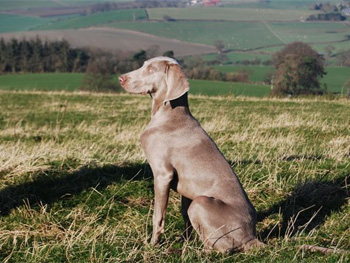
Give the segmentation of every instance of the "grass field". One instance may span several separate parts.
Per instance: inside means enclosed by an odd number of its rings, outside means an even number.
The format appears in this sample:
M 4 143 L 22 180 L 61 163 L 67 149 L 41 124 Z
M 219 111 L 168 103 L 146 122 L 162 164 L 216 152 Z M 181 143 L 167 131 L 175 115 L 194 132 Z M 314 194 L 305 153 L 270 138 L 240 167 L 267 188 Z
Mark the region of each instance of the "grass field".
M 222 40 L 226 49 L 245 50 L 272 45 L 283 45 L 283 42 L 281 41 L 272 34 L 263 23 L 225 22 L 213 22 L 188 21 L 186 22 L 180 21 L 175 23 L 163 22 L 155 22 L 147 23 L 137 22 L 119 23 L 109 24 L 109 26 L 144 32 L 149 34 L 176 39 L 192 43 L 197 43 L 209 45 L 214 45 L 215 40 Z
M 242 22 L 231 22 L 227 21 L 223 22 L 203 21 L 178 21 L 176 22 L 121 22 L 108 24 L 109 27 L 114 27 L 137 31 L 169 38 L 175 38 L 182 41 L 211 45 L 217 40 L 223 41 L 226 49 L 241 50 L 247 50 L 275 46 L 270 52 L 278 50 L 285 44 L 291 43 L 297 41 L 314 44 L 325 44 L 320 52 L 325 52 L 323 48 L 327 45 L 334 45 L 338 50 L 341 49 L 342 41 L 345 40 L 350 33 L 350 26 L 338 23 L 313 23 L 309 22 L 305 23 L 288 22 L 280 23 Z M 343 43 L 349 45 L 349 41 Z
M 227 7 L 244 8 L 263 8 L 280 9 L 284 10 L 289 9 L 299 9 L 308 10 L 311 5 L 315 3 L 314 0 L 274 0 L 265 2 L 263 1 L 251 1 L 231 0 L 233 1 L 227 0 L 229 1 L 222 1 L 228 3 Z M 320 3 L 334 3 L 332 4 L 339 2 L 336 0 L 330 0 L 332 1 L 325 0 L 321 0 L 317 2 Z
M 317 13 L 309 10 L 282 10 L 264 9 L 242 8 L 237 9 L 235 8 L 227 8 L 213 7 L 209 8 L 201 7 L 194 7 L 192 8 L 165 8 L 147 9 L 148 14 L 150 19 L 155 20 L 163 20 L 163 16 L 167 15 L 174 19 L 179 20 L 195 20 L 240 21 L 298 21 L 306 19 L 309 15 Z
M 96 95 L 64 93 L 16 92 L 1 91 L 0 99 L 0 261 L 8 262 L 203 262 L 349 262 L 350 255 L 336 254 L 326 255 L 302 251 L 299 246 L 305 243 L 350 250 L 350 205 L 349 201 L 350 151 L 350 120 L 348 116 L 350 105 L 348 101 L 254 99 L 225 97 L 200 97 L 190 96 L 191 111 L 217 144 L 238 175 L 258 213 L 258 228 L 259 238 L 269 245 L 264 249 L 230 256 L 213 253 L 209 254 L 201 250 L 201 243 L 196 239 L 182 244 L 179 240 L 183 225 L 179 206 L 180 200 L 177 194 L 172 193 L 169 202 L 165 234 L 161 246 L 154 247 L 150 246 L 153 191 L 153 181 L 151 172 L 142 154 L 139 139 L 140 134 L 150 119 L 150 99 L 146 97 L 125 95 Z
M 41 25 L 45 24 L 50 22 L 50 19 L 44 18 L 25 16 L 14 15 L 0 14 L 0 33 L 11 32 L 18 32 L 30 30 Z
M 83 74 L 57 73 L 49 73 L 45 74 L 28 74 L 6 75 L 0 75 L 0 90 L 15 90 L 19 91 L 23 90 L 32 91 L 77 91 L 82 84 L 84 76 Z M 256 85 L 240 83 L 217 82 L 196 80 L 190 80 L 191 88 L 191 94 L 196 94 L 213 96 L 222 95 L 249 96 L 261 97 L 269 95 L 269 87 L 262 85 Z
M 19 9 L 42 8 L 48 7 L 50 8 L 54 8 L 66 6 L 82 5 L 87 4 L 102 3 L 106 1 L 104 0 L 61 0 L 57 1 L 37 0 L 0 0 L 0 11 L 6 10 Z M 112 0 L 109 2 L 127 2 L 132 0 Z
M 215 68 L 221 71 L 222 72 L 228 73 L 231 72 L 236 72 L 243 69 L 243 70 L 247 70 L 250 75 L 250 81 L 257 82 L 262 82 L 264 81 L 267 74 L 274 69 L 274 67 L 262 66 L 248 66 L 232 65 L 229 65 L 225 66 L 216 66 Z
M 37 0 L 14 0 L 16 1 L 10 0 L 0 0 L 0 11 L 15 9 L 26 9 L 30 8 L 47 7 L 59 7 L 60 5 L 53 1 Z
M 227 82 L 210 81 L 196 80 L 190 80 L 191 89 L 189 93 L 194 94 L 211 96 L 228 95 L 240 96 L 255 97 L 264 97 L 268 96 L 270 91 L 270 87 L 266 85 L 258 85 L 241 83 Z
M 142 9 L 129 9 L 125 10 L 119 10 L 100 13 L 95 14 L 86 16 L 81 16 L 75 17 L 71 19 L 65 19 L 61 21 L 54 21 L 45 25 L 36 28 L 36 30 L 45 30 L 68 29 L 74 29 L 100 25 L 117 21 L 124 21 L 141 20 L 146 18 L 146 12 Z
M 329 92 L 333 92 L 340 93 L 345 82 L 350 79 L 350 67 L 327 67 L 325 71 L 327 73 L 320 81 L 322 88 L 326 85 Z M 226 73 L 231 72 L 236 72 L 242 69 L 246 69 L 250 74 L 250 80 L 254 82 L 263 82 L 267 73 L 274 70 L 274 67 L 256 66 L 246 66 L 248 67 L 240 66 L 226 66 L 220 66 L 214 67 L 221 71 Z M 343 90 L 343 94 L 345 94 L 346 90 Z
M 346 24 L 340 23 L 324 23 L 307 22 L 303 23 L 268 23 L 274 33 L 285 42 L 289 43 L 297 41 L 301 41 L 307 43 L 311 43 L 334 42 L 339 41 L 347 39 L 347 35 L 350 35 L 350 26 Z
M 263 62 L 264 61 L 271 60 L 271 54 L 265 54 L 258 52 L 251 52 L 247 51 L 249 52 L 229 52 L 225 54 L 228 56 L 230 62 L 234 63 L 243 61 L 244 60 L 248 60 L 250 61 L 255 59 L 258 58 Z M 217 59 L 218 55 L 217 53 L 215 54 L 210 54 L 202 56 L 201 57 L 207 61 L 213 60 Z
M 44 74 L 20 74 L 0 75 L 0 90 L 24 90 L 59 91 L 76 91 L 81 86 L 84 76 L 83 74 L 59 73 L 46 73 Z M 192 94 L 197 94 L 213 96 L 232 94 L 236 96 L 263 97 L 268 95 L 270 90 L 270 86 L 239 83 L 194 80 L 190 80 Z M 350 73 L 350 68 L 340 67 L 331 67 L 326 69 L 327 73 L 321 81 L 322 88 L 326 83 L 328 91 L 333 92 L 340 93 L 345 82 L 349 79 Z M 236 72 L 242 69 L 246 69 L 250 74 L 250 81 L 255 82 L 263 82 L 267 73 L 273 69 L 272 67 L 252 66 L 245 67 L 241 66 L 218 66 L 215 68 L 223 72 Z M 344 95 L 347 90 L 343 90 Z
M 47 73 L 43 74 L 37 73 L 39 74 L 20 74 L 0 75 L 0 90 L 30 90 L 53 91 L 76 91 L 82 83 L 84 76 L 83 74 L 76 73 Z

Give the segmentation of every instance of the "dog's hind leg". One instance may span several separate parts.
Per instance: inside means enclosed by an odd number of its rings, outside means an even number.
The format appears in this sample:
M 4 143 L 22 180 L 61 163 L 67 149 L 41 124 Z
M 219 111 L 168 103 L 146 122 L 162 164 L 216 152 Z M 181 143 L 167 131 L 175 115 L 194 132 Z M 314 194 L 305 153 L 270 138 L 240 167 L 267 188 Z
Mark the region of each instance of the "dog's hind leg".
M 203 196 L 197 196 L 192 202 L 188 210 L 188 214 L 191 222 L 203 243 L 205 249 L 214 249 L 214 250 L 226 253 L 231 253 L 237 251 L 243 251 L 250 247 L 251 240 L 255 240 L 255 229 L 252 223 L 254 221 L 249 215 L 241 213 L 238 209 L 231 205 L 226 204 L 220 200 L 211 197 Z

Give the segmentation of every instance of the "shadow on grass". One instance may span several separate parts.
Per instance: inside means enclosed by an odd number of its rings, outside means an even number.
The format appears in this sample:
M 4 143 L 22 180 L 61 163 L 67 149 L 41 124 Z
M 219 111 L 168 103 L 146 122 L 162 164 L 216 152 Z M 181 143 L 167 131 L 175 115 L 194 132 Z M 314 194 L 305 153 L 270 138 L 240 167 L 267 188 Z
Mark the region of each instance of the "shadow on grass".
M 72 172 L 68 170 L 56 169 L 46 170 L 36 174 L 34 179 L 30 182 L 26 182 L 8 186 L 0 191 L 0 216 L 8 216 L 12 209 L 22 206 L 25 202 L 31 206 L 39 204 L 50 204 L 62 199 L 67 198 L 80 193 L 84 190 L 93 187 L 97 190 L 102 190 L 113 183 L 123 180 L 142 180 L 151 178 L 152 174 L 148 165 L 144 164 L 133 164 L 135 165 L 119 166 L 110 165 L 101 167 L 95 166 L 89 166 L 83 167 L 76 171 Z
M 274 226 L 263 231 L 260 235 L 263 240 L 275 237 L 293 236 L 296 232 L 301 231 L 308 233 L 313 229 L 321 225 L 325 222 L 326 217 L 335 211 L 339 211 L 346 202 L 349 197 L 349 188 L 348 186 L 349 174 L 347 174 L 342 177 L 331 181 L 321 180 L 307 181 L 298 185 L 290 195 L 284 200 L 274 205 L 267 210 L 258 213 L 258 221 L 261 221 L 274 214 L 282 214 L 282 221 L 278 226 Z

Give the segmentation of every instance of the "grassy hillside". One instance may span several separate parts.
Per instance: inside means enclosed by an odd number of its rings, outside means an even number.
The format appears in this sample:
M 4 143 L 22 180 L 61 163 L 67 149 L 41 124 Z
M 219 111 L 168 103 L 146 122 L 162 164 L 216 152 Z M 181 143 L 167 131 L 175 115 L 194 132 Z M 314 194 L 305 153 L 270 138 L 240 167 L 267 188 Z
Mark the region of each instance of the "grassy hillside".
M 11 32 L 17 32 L 26 31 L 50 22 L 50 20 L 51 19 L 26 16 L 0 14 L 0 33 Z
M 47 74 L 27 74 L 5 75 L 0 76 L 0 90 L 17 90 L 66 91 L 77 91 L 80 86 L 81 86 L 84 76 L 83 74 L 58 73 L 49 73 Z M 237 96 L 250 96 L 261 97 L 266 96 L 269 92 L 269 87 L 262 85 L 255 85 L 239 83 L 218 82 L 194 80 L 190 80 L 191 88 L 191 94 L 197 94 L 213 96 L 220 95 L 227 95 L 229 94 Z
M 35 29 L 37 30 L 44 30 L 67 29 L 73 29 L 82 28 L 99 25 L 109 23 L 116 21 L 140 20 L 146 19 L 146 12 L 142 9 L 128 9 L 126 10 L 119 10 L 100 13 L 90 15 L 86 16 L 82 16 L 74 17 L 70 19 L 65 19 L 61 21 L 55 21 L 42 26 Z
M 343 42 L 350 33 L 350 26 L 339 23 L 322 23 L 308 22 L 304 23 L 296 22 L 271 22 L 267 23 L 255 22 L 235 22 L 223 21 L 219 22 L 209 21 L 178 21 L 176 22 L 152 22 L 148 23 L 138 22 L 120 22 L 107 25 L 111 27 L 121 28 L 138 31 L 159 36 L 178 39 L 178 40 L 209 45 L 213 45 L 216 40 L 221 40 L 224 44 L 226 49 L 241 50 L 260 49 L 265 47 L 274 46 L 273 50 L 269 50 L 269 52 L 274 52 L 280 49 L 283 45 L 297 41 L 300 41 L 314 45 L 323 44 L 322 48 L 318 48 L 322 54 L 325 52 L 324 48 L 328 45 L 333 45 L 338 52 L 345 45 L 349 45 L 349 41 Z
M 266 74 L 274 69 L 274 67 L 262 66 L 248 66 L 232 65 L 229 65 L 225 66 L 216 66 L 215 68 L 221 71 L 222 72 L 228 73 L 231 72 L 236 72 L 240 70 L 246 70 L 250 75 L 250 80 L 253 81 L 258 82 L 262 82 L 265 80 Z
M 85 95 L 54 93 L 0 92 L 0 260 L 4 262 L 178 262 L 349 262 L 349 255 L 335 254 L 327 255 L 301 251 L 300 244 L 311 244 L 350 250 L 350 211 L 348 182 L 350 173 L 349 150 L 350 141 L 349 120 L 350 105 L 348 101 L 244 99 L 225 97 L 208 98 L 190 97 L 191 111 L 217 144 L 238 175 L 248 195 L 258 212 L 258 237 L 269 245 L 264 249 L 230 256 L 204 252 L 197 238 L 189 242 L 181 243 L 178 238 L 182 234 L 183 223 L 181 218 L 179 195 L 172 193 L 169 202 L 165 234 L 161 246 L 153 247 L 149 245 L 153 207 L 153 178 L 149 167 L 145 162 L 139 140 L 140 134 L 150 119 L 150 99 L 146 97 L 125 95 Z
M 81 86 L 84 75 L 78 73 L 74 74 L 68 73 L 47 73 L 43 74 L 20 74 L 0 75 L 0 90 L 34 90 L 57 91 L 76 91 Z M 258 85 L 239 83 L 194 80 L 190 80 L 192 94 L 199 94 L 212 96 L 232 94 L 236 96 L 263 97 L 268 95 L 271 87 L 264 85 Z M 322 88 L 326 83 L 328 91 L 340 93 L 345 82 L 349 79 L 350 73 L 350 68 L 332 67 L 326 69 L 327 74 L 321 81 Z M 241 66 L 218 66 L 217 69 L 223 72 L 236 72 L 243 68 L 249 72 L 250 72 L 250 80 L 253 82 L 263 82 L 267 73 L 273 69 L 272 67 L 252 66 L 247 67 Z M 347 91 L 343 90 L 344 94 Z
M 17 1 L 9 0 L 0 0 L 0 11 L 2 11 L 14 9 L 26 9 L 30 8 L 47 7 L 59 7 L 60 5 L 56 2 L 52 1 L 36 0 L 15 0 Z
M 311 5 L 315 3 L 315 1 L 313 0 L 272 0 L 267 2 L 261 1 L 256 1 L 228 0 L 224 0 L 221 2 L 227 3 L 226 7 L 227 5 L 228 7 L 243 8 L 258 8 L 283 9 L 297 9 L 308 10 Z M 319 3 L 330 3 L 335 4 L 339 2 L 338 0 L 320 0 L 316 2 Z
M 196 21 L 186 22 L 180 21 L 171 23 L 167 22 L 137 23 L 138 22 L 118 23 L 107 25 L 115 27 L 144 32 L 150 34 L 172 38 L 193 43 L 198 43 L 202 44 L 213 45 L 216 40 L 222 40 L 226 49 L 233 49 L 244 50 L 273 45 L 282 45 L 283 43 L 271 33 L 263 23 L 224 22 Z
M 37 73 L 39 74 L 20 74 L 0 75 L 0 90 L 30 90 L 53 91 L 76 91 L 82 83 L 84 75 L 77 73 L 47 73 L 43 74 Z
M 190 80 L 191 87 L 190 92 L 192 94 L 196 94 L 212 96 L 225 95 L 243 96 L 254 97 L 267 97 L 270 91 L 270 87 L 265 85 L 257 85 L 241 83 L 227 82 L 210 81 L 196 80 Z
M 327 74 L 323 77 L 320 81 L 322 87 L 327 86 L 328 91 L 333 92 L 340 93 L 344 84 L 350 77 L 350 67 L 327 67 L 325 70 Z M 247 70 L 250 74 L 250 80 L 252 81 L 263 82 L 267 73 L 274 70 L 274 67 L 254 66 L 217 66 L 216 68 L 221 71 L 226 73 L 231 72 L 236 72 L 242 69 Z
M 348 25 L 341 23 L 331 23 L 333 22 L 326 23 L 306 22 L 304 23 L 270 23 L 271 30 L 281 39 L 285 42 L 289 43 L 297 41 L 302 41 L 306 43 L 317 43 L 339 41 L 345 40 L 350 33 L 350 28 Z
M 315 13 L 314 11 L 306 10 L 276 10 L 270 9 L 238 8 L 227 8 L 213 7 L 209 8 L 203 7 L 194 7 L 192 8 L 165 8 L 147 9 L 148 14 L 150 19 L 159 20 L 163 20 L 163 16 L 166 15 L 178 20 L 204 20 L 247 21 L 298 21 L 306 19 L 310 15 Z

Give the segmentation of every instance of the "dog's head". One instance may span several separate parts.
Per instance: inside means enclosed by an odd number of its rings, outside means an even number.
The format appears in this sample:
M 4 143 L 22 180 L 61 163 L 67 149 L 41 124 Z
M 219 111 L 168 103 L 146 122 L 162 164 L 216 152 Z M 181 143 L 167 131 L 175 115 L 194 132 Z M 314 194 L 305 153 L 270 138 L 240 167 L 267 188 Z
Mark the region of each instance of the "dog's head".
M 119 81 L 121 85 L 127 92 L 146 95 L 150 93 L 154 100 L 164 103 L 179 98 L 189 90 L 189 84 L 186 76 L 179 65 L 176 60 L 166 57 L 156 57 L 144 62 L 144 64 L 141 68 L 125 74 L 119 77 Z

